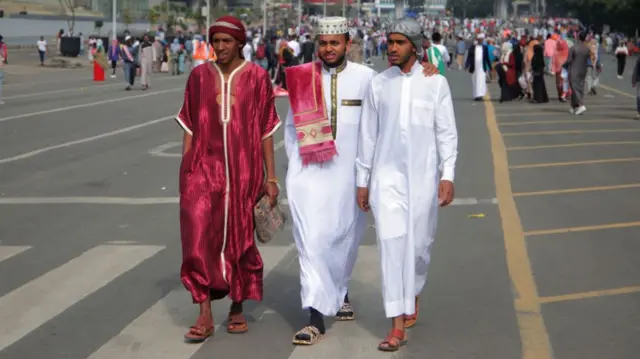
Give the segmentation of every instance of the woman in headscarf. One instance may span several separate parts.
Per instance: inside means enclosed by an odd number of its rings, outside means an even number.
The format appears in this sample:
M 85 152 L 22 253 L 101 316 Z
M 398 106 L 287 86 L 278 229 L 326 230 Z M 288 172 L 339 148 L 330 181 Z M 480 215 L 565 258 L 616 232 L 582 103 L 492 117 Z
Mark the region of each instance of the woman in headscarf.
M 533 53 L 531 62 L 532 80 L 532 86 L 533 94 L 532 103 L 545 103 L 549 102 L 548 96 L 544 80 L 544 73 L 545 67 L 544 54 L 542 46 L 538 44 L 534 46 L 532 51 Z
M 94 81 L 105 81 L 105 71 L 108 67 L 108 64 L 102 39 L 97 39 L 95 47 L 93 57 L 94 55 Z
M 517 80 L 516 61 L 516 57 L 513 50 L 513 46 L 511 42 L 506 41 L 502 44 L 501 51 L 501 55 L 495 68 L 498 75 L 498 80 L 501 91 L 500 102 L 511 101 L 519 98 L 523 95 Z
M 569 52 L 569 48 L 567 43 L 564 38 L 556 38 L 557 46 L 557 50 L 552 60 L 552 71 L 555 73 L 558 98 L 560 102 L 566 102 L 568 94 L 568 74 L 567 69 L 563 67 L 568 58 Z
M 154 55 L 154 51 L 153 44 L 150 40 L 149 35 L 145 34 L 141 43 L 139 47 L 139 60 L 141 71 L 141 80 L 142 89 L 145 90 L 149 88 L 149 81 L 152 71 Z

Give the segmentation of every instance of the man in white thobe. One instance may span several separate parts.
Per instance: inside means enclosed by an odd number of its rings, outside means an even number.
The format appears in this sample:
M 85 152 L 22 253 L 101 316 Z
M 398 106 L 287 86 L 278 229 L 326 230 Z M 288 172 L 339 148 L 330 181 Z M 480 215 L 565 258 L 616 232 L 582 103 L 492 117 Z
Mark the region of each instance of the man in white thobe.
M 373 78 L 363 105 L 356 163 L 358 205 L 365 211 L 372 210 L 376 223 L 376 229 L 381 260 L 384 305 L 386 316 L 392 319 L 392 330 L 378 348 L 383 351 L 395 351 L 406 342 L 405 328 L 414 325 L 417 318 L 417 298 L 426 282 L 431 247 L 436 231 L 438 206 L 445 206 L 453 200 L 455 166 L 457 155 L 457 133 L 451 94 L 446 78 L 439 75 L 428 77 L 420 75 L 421 66 L 417 59 L 422 57 L 420 25 L 413 19 L 400 19 L 391 26 L 388 35 L 389 58 L 393 66 Z
M 323 316 L 335 316 L 339 320 L 354 320 L 353 309 L 349 303 L 347 292 L 348 283 L 356 258 L 359 244 L 364 228 L 364 216 L 358 208 L 353 194 L 356 188 L 355 177 L 355 162 L 362 101 L 375 71 L 366 66 L 346 61 L 349 40 L 347 20 L 343 18 L 323 18 L 318 23 L 318 54 L 322 64 L 321 68 L 316 62 L 300 66 L 310 68 L 317 65 L 321 90 L 331 131 L 327 136 L 328 141 L 333 142 L 338 154 L 324 161 L 305 164 L 301 156 L 300 130 L 294 120 L 297 96 L 304 102 L 313 97 L 314 93 L 302 94 L 289 87 L 291 100 L 285 127 L 285 146 L 289 161 L 286 182 L 288 200 L 293 222 L 293 234 L 299 255 L 302 307 L 310 311 L 310 323 L 294 335 L 293 343 L 300 345 L 314 345 L 325 333 Z M 293 73 L 287 72 L 287 83 L 302 81 Z
M 479 33 L 474 41 L 474 45 L 469 48 L 467 59 L 466 67 L 472 75 L 473 97 L 475 101 L 480 101 L 485 95 L 487 91 L 486 74 L 491 68 L 491 64 L 489 58 L 488 47 L 483 44 L 484 40 L 484 34 Z

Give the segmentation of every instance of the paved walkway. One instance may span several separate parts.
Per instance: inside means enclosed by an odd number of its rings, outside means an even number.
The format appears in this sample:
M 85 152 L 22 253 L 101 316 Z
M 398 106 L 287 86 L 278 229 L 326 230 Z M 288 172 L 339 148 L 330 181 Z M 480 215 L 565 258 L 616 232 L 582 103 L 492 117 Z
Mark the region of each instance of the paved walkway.
M 96 86 L 85 69 L 10 76 L 5 91 L 7 105 L 0 107 L 0 351 L 0 359 L 29 358 L 67 359 L 230 358 L 305 358 L 572 359 L 636 359 L 640 323 L 636 314 L 640 268 L 636 259 L 640 224 L 636 207 L 640 177 L 636 152 L 640 138 L 630 86 L 603 75 L 602 81 L 611 88 L 588 100 L 589 111 L 581 117 L 570 117 L 563 106 L 470 101 L 469 75 L 455 70 L 448 74 L 453 93 L 460 136 L 460 153 L 456 179 L 457 203 L 442 211 L 419 323 L 410 333 L 410 344 L 395 356 L 375 351 L 388 326 L 381 305 L 379 266 L 373 227 L 366 232 L 349 292 L 358 313 L 355 323 L 331 323 L 327 337 L 315 347 L 292 347 L 291 337 L 307 320 L 300 307 L 297 257 L 288 231 L 262 249 L 265 265 L 265 301 L 247 305 L 250 333 L 235 337 L 220 329 L 205 345 L 185 345 L 181 338 L 198 313 L 179 281 L 180 252 L 177 213 L 177 176 L 181 131 L 171 118 L 180 106 L 185 77 L 154 76 L 150 90 L 125 92 L 121 77 Z M 280 130 L 276 135 L 278 176 L 285 178 L 286 162 Z M 223 324 L 229 303 L 221 300 L 214 305 L 217 324 Z M 287 102 L 278 100 L 278 111 L 283 119 Z

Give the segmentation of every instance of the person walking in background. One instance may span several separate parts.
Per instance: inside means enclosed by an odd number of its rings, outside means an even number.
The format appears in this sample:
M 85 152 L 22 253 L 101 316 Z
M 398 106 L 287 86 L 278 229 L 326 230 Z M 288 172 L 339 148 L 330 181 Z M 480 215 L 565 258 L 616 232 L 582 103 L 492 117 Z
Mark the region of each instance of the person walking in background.
M 583 102 L 584 97 L 585 81 L 587 74 L 587 64 L 591 55 L 589 48 L 585 45 L 586 37 L 586 33 L 582 32 L 578 35 L 578 40 L 570 50 L 567 62 L 569 77 L 569 82 L 571 90 L 571 104 L 570 113 L 577 115 L 583 114 L 587 109 Z
M 632 87 L 635 88 L 636 92 L 636 99 L 637 113 L 635 118 L 636 120 L 640 120 L 640 86 L 638 86 L 638 82 L 640 75 L 640 58 L 639 56 L 634 66 L 632 77 Z M 0 86 L 1 88 L 1 84 L 0 82 Z
M 622 40 L 619 44 L 615 51 L 615 55 L 617 59 L 617 75 L 618 79 L 623 79 L 624 70 L 626 65 L 626 60 L 629 55 L 629 53 L 626 40 Z
M 532 81 L 532 91 L 533 93 L 531 102 L 535 103 L 547 103 L 549 100 L 545 84 L 544 76 L 547 65 L 545 62 L 543 47 L 538 44 L 533 47 L 533 55 L 531 63 Z
M 462 37 L 458 36 L 458 41 L 456 45 L 456 61 L 458 66 L 458 70 L 462 70 L 463 68 L 464 62 L 464 58 L 466 51 L 466 44 Z
M 149 89 L 149 82 L 152 71 L 154 54 L 153 45 L 148 34 L 145 34 L 142 42 L 139 47 L 139 61 L 141 72 L 141 83 L 143 91 Z
M 0 36 L 0 105 L 5 103 L 2 99 L 2 91 L 4 75 L 4 65 L 6 65 L 8 61 L 7 48 L 4 42 L 3 43 L 3 38 L 1 34 Z
M 39 41 L 37 43 L 38 50 L 40 62 L 42 67 L 44 66 L 45 55 L 48 53 L 47 47 L 47 43 L 43 36 L 41 36 Z
M 125 38 L 125 42 L 122 47 L 123 69 L 125 77 L 125 81 L 127 85 L 125 90 L 130 91 L 132 86 L 134 85 L 136 74 L 136 69 L 135 54 L 133 45 L 133 41 L 130 35 Z
M 303 64 L 304 63 L 308 63 L 313 61 L 316 45 L 315 47 L 315 42 L 311 40 L 311 35 L 307 34 L 306 37 L 306 41 L 301 45 L 302 47 L 301 52 L 302 56 L 301 56 Z
M 108 59 L 111 65 L 112 73 L 110 77 L 112 78 L 116 78 L 116 70 L 117 64 L 122 55 L 122 53 L 121 48 L 117 39 L 113 39 L 111 44 L 108 50 Z
M 557 46 L 556 40 L 552 34 L 548 34 L 546 39 L 544 42 L 544 53 L 545 71 L 549 74 L 554 75 L 553 66 L 553 59 L 556 52 Z

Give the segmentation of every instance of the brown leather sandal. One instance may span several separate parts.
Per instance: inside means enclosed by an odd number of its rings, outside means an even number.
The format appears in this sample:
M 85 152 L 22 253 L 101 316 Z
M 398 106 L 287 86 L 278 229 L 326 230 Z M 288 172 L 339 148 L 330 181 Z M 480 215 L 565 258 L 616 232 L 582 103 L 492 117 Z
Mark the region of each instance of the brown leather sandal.
M 396 329 L 392 329 L 386 338 L 378 345 L 378 350 L 385 352 L 394 352 L 398 350 L 402 346 L 407 345 L 408 341 L 406 334 L 404 330 Z
M 245 317 L 240 313 L 236 314 L 229 314 L 227 326 L 227 332 L 231 334 L 243 334 L 248 332 L 248 325 Z
M 212 320 L 203 319 L 202 317 L 199 317 L 194 325 L 190 327 L 189 332 L 184 335 L 185 342 L 195 344 L 202 343 L 212 336 L 214 332 L 214 326 Z

